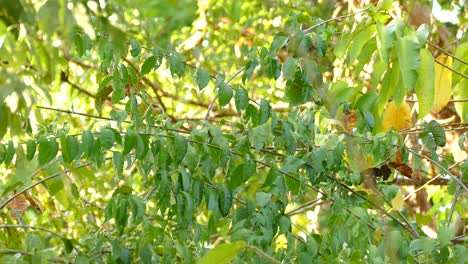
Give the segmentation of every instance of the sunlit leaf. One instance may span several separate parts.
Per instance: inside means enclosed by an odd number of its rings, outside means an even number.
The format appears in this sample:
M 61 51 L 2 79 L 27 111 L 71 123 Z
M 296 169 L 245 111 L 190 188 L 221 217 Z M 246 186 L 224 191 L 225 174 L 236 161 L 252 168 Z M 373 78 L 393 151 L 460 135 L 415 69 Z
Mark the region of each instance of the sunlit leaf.
M 198 264 L 210 264 L 214 263 L 221 264 L 229 263 L 245 246 L 245 241 L 237 241 L 237 242 L 221 244 L 212 249 L 205 255 L 201 258 Z
M 147 74 L 155 67 L 156 63 L 156 58 L 155 56 L 151 56 L 146 59 L 145 60 L 141 67 L 140 72 L 141 75 L 145 75 Z
M 410 91 L 414 89 L 415 84 L 417 80 L 418 73 L 417 71 L 419 67 L 421 62 L 420 57 L 420 47 L 417 39 L 414 35 L 410 35 L 402 38 L 398 41 L 397 51 L 402 80 L 405 87 L 406 91 Z
M 416 94 L 418 99 L 419 111 L 419 118 L 423 117 L 430 112 L 433 103 L 434 97 L 434 60 L 429 50 L 425 49 L 421 49 L 420 53 L 421 59 L 421 63 L 420 67 L 418 71 L 418 79 L 415 88 Z
M 398 131 L 407 128 L 411 127 L 410 107 L 405 101 L 398 107 L 393 100 L 386 107 L 383 115 L 383 119 L 382 130 L 387 131 L 393 127 Z
M 448 103 L 452 94 L 452 71 L 437 63 L 435 65 L 435 86 L 434 99 L 432 107 L 432 112 L 436 113 L 440 112 Z M 446 55 L 440 55 L 435 60 L 449 67 L 453 66 L 452 65 L 452 58 Z

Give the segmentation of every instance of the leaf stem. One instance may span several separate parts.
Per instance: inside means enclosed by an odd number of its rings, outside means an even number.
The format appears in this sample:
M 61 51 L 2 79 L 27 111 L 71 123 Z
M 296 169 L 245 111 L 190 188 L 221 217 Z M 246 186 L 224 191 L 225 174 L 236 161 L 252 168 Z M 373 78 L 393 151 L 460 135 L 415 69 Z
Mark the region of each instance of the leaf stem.
M 366 8 L 358 11 L 354 13 L 349 14 L 340 16 L 333 18 L 328 19 L 321 22 L 312 26 L 305 30 L 303 31 L 307 32 L 311 31 L 311 30 L 324 24 L 328 23 L 332 21 L 339 20 L 357 15 L 358 14 L 363 13 L 369 11 L 372 6 L 370 6 Z

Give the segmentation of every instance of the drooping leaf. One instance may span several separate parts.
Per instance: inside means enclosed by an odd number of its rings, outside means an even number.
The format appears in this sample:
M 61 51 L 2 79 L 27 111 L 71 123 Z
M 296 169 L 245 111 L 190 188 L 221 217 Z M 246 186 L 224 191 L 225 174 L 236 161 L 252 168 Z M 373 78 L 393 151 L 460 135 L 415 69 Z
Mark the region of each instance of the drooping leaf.
M 437 113 L 441 111 L 448 103 L 452 94 L 452 71 L 448 69 L 437 63 L 435 65 L 435 86 L 434 99 L 432 107 L 432 112 Z M 436 62 L 437 61 L 450 67 L 452 66 L 452 57 L 445 55 L 441 55 L 436 58 Z
M 117 151 L 115 151 L 113 152 L 113 156 L 112 158 L 114 170 L 118 177 L 121 177 L 123 170 L 124 165 L 124 161 L 122 153 Z
M 383 116 L 382 130 L 387 131 L 393 127 L 398 131 L 407 128 L 411 127 L 410 109 L 409 105 L 404 101 L 399 107 L 392 100 L 385 109 Z
M 282 48 L 287 43 L 288 39 L 288 37 L 284 36 L 277 36 L 273 41 L 270 47 L 270 54 L 271 56 L 275 55 L 278 50 Z
M 272 194 L 270 193 L 261 192 L 257 192 L 256 195 L 256 203 L 259 207 L 263 207 L 268 204 L 271 200 Z
M 201 68 L 198 68 L 195 73 L 195 79 L 199 89 L 200 90 L 204 89 L 209 83 L 210 77 L 208 73 L 209 72 L 207 72 Z
M 13 158 L 15 154 L 15 148 L 13 142 L 14 141 L 9 140 L 6 150 L 4 158 L 4 162 L 7 167 L 13 159 Z
M 410 35 L 402 38 L 398 41 L 398 45 L 397 52 L 398 56 L 401 75 L 403 82 L 406 91 L 411 91 L 414 87 L 417 80 L 418 73 L 417 71 L 420 65 L 420 47 L 417 39 L 414 35 Z
M 383 25 L 382 23 L 378 22 L 376 23 L 377 31 L 377 45 L 379 54 L 382 61 L 386 64 L 388 64 L 389 60 L 389 55 L 392 47 L 395 41 L 395 37 L 396 23 L 392 21 L 387 25 Z
M 351 43 L 351 46 L 350 46 L 347 54 L 346 61 L 348 65 L 354 62 L 354 61 L 359 55 L 366 44 L 372 37 L 375 34 L 376 30 L 376 25 L 372 25 L 367 27 L 355 36 Z
M 262 98 L 260 104 L 260 121 L 259 125 L 261 125 L 265 123 L 268 119 L 270 115 L 271 108 L 270 104 L 266 100 Z
M 235 103 L 237 111 L 239 114 L 244 110 L 246 109 L 249 100 L 247 91 L 245 90 L 246 89 L 241 87 L 237 89 L 235 93 Z
M 43 136 L 42 135 L 39 139 L 39 143 L 38 160 L 40 165 L 43 165 L 54 159 L 58 152 L 58 145 L 55 137 L 53 137 L 49 140 L 47 140 L 47 138 Z
M 36 150 L 36 144 L 35 140 L 31 140 L 30 138 L 27 143 L 27 158 L 28 160 L 32 160 L 35 154 Z
M 227 84 L 223 82 L 218 87 L 218 102 L 220 106 L 223 106 L 229 103 L 233 95 L 233 91 L 231 87 Z
M 180 78 L 184 75 L 186 68 L 185 60 L 184 59 L 180 54 L 176 53 L 175 53 L 169 57 L 169 65 L 171 73 L 172 77 L 176 75 Z
M 156 63 L 156 57 L 154 56 L 150 56 L 144 61 L 141 67 L 140 72 L 141 75 L 145 75 L 149 73 L 155 67 Z
M 283 68 L 283 76 L 285 80 L 293 80 L 296 72 L 297 66 L 297 59 L 295 58 L 289 57 L 285 62 Z
M 219 201 L 218 202 L 220 211 L 222 216 L 225 217 L 228 215 L 232 206 L 232 194 L 227 185 L 224 185 L 223 191 L 222 192 L 218 197 Z
M 174 161 L 176 164 L 180 164 L 184 158 L 187 152 L 188 144 L 186 138 L 182 136 L 177 134 L 175 137 L 174 142 L 174 146 L 173 144 L 174 150 Z
M 137 57 L 141 52 L 141 47 L 137 41 L 133 39 L 131 40 L 130 41 L 130 45 L 131 47 L 130 52 L 133 57 Z
M 221 244 L 212 249 L 204 256 L 200 260 L 197 264 L 213 264 L 211 263 L 224 264 L 229 263 L 245 246 L 245 241 L 235 241 L 237 242 Z
M 398 60 L 397 60 L 393 62 L 392 67 L 391 69 L 388 69 L 382 82 L 382 86 L 379 95 L 377 99 L 377 112 L 380 114 L 386 105 L 391 96 L 394 95 L 400 80 L 400 73 Z
M 99 134 L 98 137 L 99 138 L 104 149 L 110 149 L 114 144 L 116 139 L 113 130 L 109 128 L 103 128 Z
M 434 75 L 434 60 L 429 50 L 425 49 L 421 49 L 420 53 L 421 59 L 421 63 L 420 67 L 418 71 L 418 79 L 415 88 L 416 93 L 418 100 L 419 110 L 418 115 L 420 119 L 430 112 L 433 103 L 434 97 L 434 84 L 435 80 Z
M 467 79 L 463 79 L 458 82 L 454 88 L 453 95 L 453 96 L 455 100 L 459 100 L 459 102 L 455 102 L 455 108 L 463 123 L 468 121 L 468 103 L 463 101 L 464 100 L 468 97 L 468 81 Z

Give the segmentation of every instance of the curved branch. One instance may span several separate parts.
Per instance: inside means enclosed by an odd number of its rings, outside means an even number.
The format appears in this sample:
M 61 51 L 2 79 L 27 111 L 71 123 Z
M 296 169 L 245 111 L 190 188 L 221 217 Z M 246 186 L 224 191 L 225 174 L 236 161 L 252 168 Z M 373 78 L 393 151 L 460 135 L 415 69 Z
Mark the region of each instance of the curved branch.
M 442 170 L 460 185 L 466 192 L 468 189 L 464 183 L 457 177 L 454 175 L 447 169 L 438 162 L 424 155 L 422 155 L 413 150 L 409 148 L 408 147 L 408 151 L 417 156 L 421 158 L 425 159 L 429 161 L 438 167 Z

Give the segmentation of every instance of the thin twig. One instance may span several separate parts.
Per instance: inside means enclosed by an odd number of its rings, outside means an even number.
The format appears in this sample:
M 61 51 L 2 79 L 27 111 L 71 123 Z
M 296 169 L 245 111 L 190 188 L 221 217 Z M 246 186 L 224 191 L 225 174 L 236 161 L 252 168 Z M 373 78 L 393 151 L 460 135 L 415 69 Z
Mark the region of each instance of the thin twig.
M 251 250 L 255 252 L 264 258 L 272 263 L 277 264 L 281 264 L 281 262 L 270 256 L 264 252 L 260 249 L 254 246 L 250 245 L 246 245 L 245 248 Z
M 24 225 L 16 225 L 10 224 L 12 225 L 0 225 L 0 229 L 16 228 L 29 229 L 27 228 L 31 229 L 40 230 L 51 234 L 59 238 L 66 240 L 68 240 L 67 238 L 60 234 L 56 232 L 43 227 L 38 226 Z
M 435 181 L 443 175 L 441 174 L 439 174 L 429 180 L 409 194 L 404 198 L 405 201 L 409 199 L 412 196 L 418 192 L 426 187 L 426 186 Z M 449 167 L 449 170 L 453 169 L 455 167 L 465 161 L 463 160 L 456 163 Z
M 317 205 L 318 201 L 319 201 L 322 199 L 320 198 L 313 200 L 301 205 L 298 207 L 297 208 L 285 213 L 286 215 L 290 216 L 302 213 L 306 210 L 312 207 L 318 206 Z
M 117 121 L 113 119 L 112 118 L 99 116 L 80 112 L 78 112 L 67 110 L 55 108 L 43 106 L 36 106 L 36 107 L 41 109 L 59 112 L 70 114 L 83 116 L 96 119 L 111 121 Z M 188 134 L 190 134 L 190 132 L 182 130 L 167 128 L 155 125 L 154 124 L 153 128 L 158 128 L 162 129 L 163 128 L 167 130 L 179 133 Z M 133 122 L 125 120 L 122 122 L 125 123 L 131 124 Z
M 305 30 L 305 32 L 308 32 L 315 28 L 327 23 L 328 23 L 332 21 L 339 20 L 357 15 L 358 14 L 366 12 L 370 10 L 372 6 L 370 6 L 366 8 L 358 11 L 354 13 L 349 14 L 340 16 L 333 18 L 328 19 L 317 24 L 312 26 Z
M 33 256 L 33 253 L 28 252 L 20 250 L 4 248 L 5 249 L 0 249 L 0 256 L 5 254 L 9 254 L 14 255 L 19 254 L 27 256 Z M 48 258 L 47 260 L 51 262 L 60 263 L 65 263 L 65 261 L 57 258 Z
M 413 150 L 409 148 L 408 151 L 421 158 L 423 158 L 429 161 L 441 169 L 454 180 L 466 191 L 468 190 L 468 189 L 460 179 L 454 175 L 447 169 L 438 162 L 424 155 L 422 155 Z
M 453 58 L 454 59 L 466 65 L 468 65 L 468 62 L 462 59 L 447 51 L 443 49 L 438 46 L 433 44 L 428 41 L 426 41 L 427 44 L 432 47 Z
M 436 63 L 450 70 L 455 73 L 456 73 L 466 79 L 468 79 L 468 76 L 464 74 L 457 70 L 456 70 L 449 66 L 437 60 L 435 60 Z

